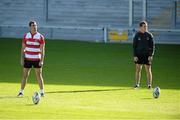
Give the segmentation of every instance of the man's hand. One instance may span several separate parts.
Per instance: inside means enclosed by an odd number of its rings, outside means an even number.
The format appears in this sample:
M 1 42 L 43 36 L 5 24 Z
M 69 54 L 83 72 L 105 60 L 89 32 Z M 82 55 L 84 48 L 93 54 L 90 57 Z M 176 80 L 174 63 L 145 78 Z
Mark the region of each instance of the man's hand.
M 138 57 L 135 56 L 134 58 L 134 62 L 137 62 L 138 61 Z
M 151 56 L 148 57 L 149 64 L 151 64 L 153 59 L 153 57 Z
M 148 59 L 149 62 L 152 62 L 153 58 L 152 56 L 149 56 Z
M 39 64 L 39 66 L 43 66 L 43 61 L 40 61 Z

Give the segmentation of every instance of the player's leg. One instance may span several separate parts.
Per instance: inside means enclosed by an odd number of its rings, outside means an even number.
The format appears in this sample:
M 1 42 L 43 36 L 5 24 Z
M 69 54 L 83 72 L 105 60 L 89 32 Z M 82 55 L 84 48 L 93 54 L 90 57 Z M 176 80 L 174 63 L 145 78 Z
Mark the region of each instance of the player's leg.
M 31 68 L 23 68 L 23 74 L 21 84 L 21 89 L 18 95 L 19 97 L 23 96 L 24 89 L 26 85 L 28 77 L 30 73 Z
M 44 96 L 44 83 L 42 75 L 42 68 L 35 68 L 36 78 L 38 82 L 40 88 L 40 92 L 41 96 Z
M 145 67 L 147 79 L 148 88 L 151 88 L 152 84 L 152 76 L 151 65 L 145 65 Z
M 141 75 L 142 65 L 140 64 L 136 64 L 136 68 L 135 77 L 136 83 L 135 88 L 138 88 L 140 84 Z

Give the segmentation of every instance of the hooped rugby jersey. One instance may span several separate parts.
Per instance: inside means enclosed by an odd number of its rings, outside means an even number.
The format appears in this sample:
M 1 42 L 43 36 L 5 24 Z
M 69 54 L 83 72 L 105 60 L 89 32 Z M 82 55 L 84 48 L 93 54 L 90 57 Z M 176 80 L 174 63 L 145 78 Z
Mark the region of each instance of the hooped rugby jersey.
M 24 55 L 26 60 L 35 61 L 41 60 L 41 56 L 40 45 L 45 44 L 44 36 L 38 32 L 34 34 L 33 34 L 29 32 L 24 35 L 23 43 L 25 44 Z

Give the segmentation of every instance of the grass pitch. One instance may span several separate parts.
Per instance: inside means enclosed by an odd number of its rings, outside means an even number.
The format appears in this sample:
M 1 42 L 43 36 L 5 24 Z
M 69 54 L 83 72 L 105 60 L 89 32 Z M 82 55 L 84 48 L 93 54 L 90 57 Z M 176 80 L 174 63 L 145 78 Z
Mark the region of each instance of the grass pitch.
M 44 99 L 43 97 L 38 105 L 33 105 L 31 97 L 35 91 L 39 90 L 34 74 L 34 71 L 32 70 L 25 90 L 25 94 L 23 98 L 17 98 L 16 96 L 19 90 L 20 86 L 22 68 L 20 65 L 20 54 L 21 40 L 17 39 L 9 40 L 11 39 L 0 39 L 0 52 L 1 56 L 0 63 L 0 119 L 60 119 L 64 120 L 85 119 L 105 120 L 130 119 L 158 119 L 156 120 L 165 119 L 180 119 L 180 73 L 179 75 L 180 67 L 180 45 L 157 45 L 152 68 L 153 74 L 153 86 L 159 86 L 161 89 L 161 93 L 160 98 L 156 99 L 152 98 L 152 90 L 148 90 L 146 87 L 146 77 L 143 70 L 140 90 L 135 90 L 131 87 L 134 85 L 134 74 L 135 68 L 132 57 L 132 45 L 128 44 L 114 44 L 92 43 L 68 41 L 58 41 L 46 40 L 46 55 L 45 64 L 43 70 L 43 74 L 45 82 L 45 87 L 46 93 Z

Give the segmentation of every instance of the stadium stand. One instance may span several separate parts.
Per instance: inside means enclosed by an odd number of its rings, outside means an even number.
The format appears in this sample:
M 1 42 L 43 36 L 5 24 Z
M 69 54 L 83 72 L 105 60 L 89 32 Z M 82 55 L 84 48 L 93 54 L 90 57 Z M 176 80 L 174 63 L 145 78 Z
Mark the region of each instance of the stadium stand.
M 23 34 L 28 31 L 28 26 L 27 24 L 29 20 L 37 20 L 39 27 L 39 31 L 45 34 L 46 38 L 55 39 L 73 40 L 94 41 L 107 41 L 108 30 L 113 29 L 124 29 L 128 31 L 128 40 L 124 42 L 132 42 L 132 36 L 134 32 L 135 28 L 137 28 L 138 22 L 144 19 L 148 21 L 150 30 L 153 32 L 157 43 L 176 43 L 180 44 L 180 1 L 178 0 L 110 0 L 70 0 L 32 0 L 28 1 L 16 0 L 0 0 L 0 37 L 9 37 L 22 38 Z M 130 13 L 132 8 L 132 17 Z M 132 2 L 132 6 L 130 5 Z

